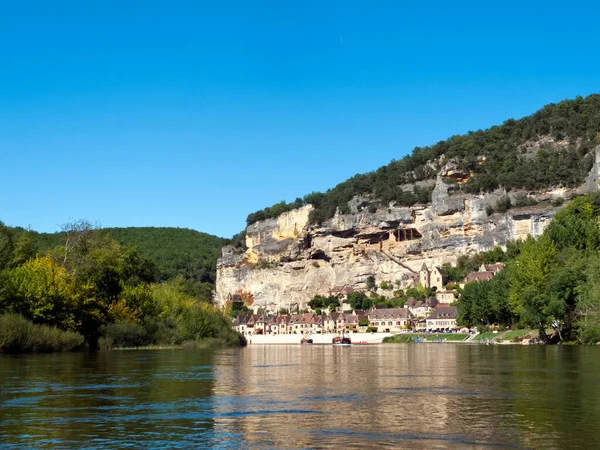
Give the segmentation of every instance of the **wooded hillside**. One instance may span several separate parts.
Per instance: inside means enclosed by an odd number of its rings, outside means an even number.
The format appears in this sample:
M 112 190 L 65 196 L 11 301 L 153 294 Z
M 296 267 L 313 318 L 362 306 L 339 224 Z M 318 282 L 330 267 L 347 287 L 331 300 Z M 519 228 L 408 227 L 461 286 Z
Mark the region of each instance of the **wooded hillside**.
M 324 193 L 314 192 L 290 203 L 282 202 L 249 215 L 247 219 L 248 225 L 260 220 L 275 217 L 281 213 L 310 203 L 316 208 L 310 220 L 316 224 L 332 217 L 338 207 L 342 213 L 349 212 L 347 202 L 356 196 L 367 196 L 385 207 L 391 202 L 406 206 L 430 201 L 431 189 L 424 187 L 403 188 L 399 186 L 426 180 L 432 180 L 448 161 L 455 160 L 458 168 L 468 174 L 468 181 L 457 187 L 465 192 L 474 193 L 493 190 L 499 187 L 509 190 L 521 188 L 532 190 L 555 186 L 575 186 L 582 183 L 593 163 L 592 149 L 599 143 L 600 123 L 600 94 L 548 105 L 531 115 L 518 120 L 508 119 L 502 125 L 454 136 L 430 146 L 415 148 L 411 154 L 369 173 L 355 175 Z
M 229 240 L 193 230 L 181 228 L 151 227 L 130 227 L 126 228 L 102 228 L 101 231 L 113 238 L 121 245 L 133 245 L 142 254 L 153 260 L 158 267 L 158 281 L 170 279 L 177 275 L 181 275 L 187 278 L 193 278 L 200 282 L 214 283 L 215 279 L 216 261 L 220 254 L 221 247 L 227 244 Z M 34 245 L 42 254 L 64 242 L 64 233 L 43 233 L 31 232 Z

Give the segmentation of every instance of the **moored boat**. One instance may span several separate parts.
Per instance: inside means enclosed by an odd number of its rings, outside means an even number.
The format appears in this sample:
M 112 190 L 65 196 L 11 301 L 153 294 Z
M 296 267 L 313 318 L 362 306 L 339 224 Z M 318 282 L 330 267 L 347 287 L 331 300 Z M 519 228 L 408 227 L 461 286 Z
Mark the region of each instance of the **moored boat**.
M 351 346 L 352 344 L 350 337 L 345 334 L 341 333 L 337 336 L 333 337 L 332 342 L 333 346 Z

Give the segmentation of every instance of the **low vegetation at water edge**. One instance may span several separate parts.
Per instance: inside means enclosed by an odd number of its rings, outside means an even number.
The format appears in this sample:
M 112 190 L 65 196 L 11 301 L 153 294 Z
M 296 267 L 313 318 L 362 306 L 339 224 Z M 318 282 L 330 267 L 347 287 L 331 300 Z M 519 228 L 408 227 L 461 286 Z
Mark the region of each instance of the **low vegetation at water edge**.
M 52 326 L 42 325 L 37 325 L 16 314 L 4 314 L 0 316 L 0 353 L 50 352 L 79 350 L 83 348 L 85 344 L 85 339 L 81 334 L 70 331 L 64 331 Z
M 424 340 L 427 342 L 434 342 L 439 341 L 456 342 L 463 341 L 469 336 L 466 334 L 454 334 L 449 333 L 445 334 L 398 334 L 384 338 L 382 343 L 412 343 L 417 340 L 421 341 Z

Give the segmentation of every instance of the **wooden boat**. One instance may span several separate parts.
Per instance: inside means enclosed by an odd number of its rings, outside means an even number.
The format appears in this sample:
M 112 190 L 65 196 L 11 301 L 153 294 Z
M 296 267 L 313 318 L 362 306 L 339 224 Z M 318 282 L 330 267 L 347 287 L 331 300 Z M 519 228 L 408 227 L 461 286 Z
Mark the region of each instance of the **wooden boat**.
M 350 337 L 344 334 L 339 334 L 341 335 L 335 336 L 332 340 L 333 347 L 334 346 L 351 346 L 352 344 Z

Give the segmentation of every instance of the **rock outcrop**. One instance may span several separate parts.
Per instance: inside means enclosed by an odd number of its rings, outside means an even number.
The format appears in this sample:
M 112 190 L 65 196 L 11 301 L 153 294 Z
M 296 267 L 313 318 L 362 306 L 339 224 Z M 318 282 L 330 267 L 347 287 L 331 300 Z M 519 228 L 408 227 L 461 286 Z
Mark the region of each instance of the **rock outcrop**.
M 408 272 L 417 272 L 424 262 L 426 265 L 454 263 L 460 255 L 469 255 L 488 250 L 497 245 L 504 247 L 509 241 L 542 234 L 554 215 L 561 208 L 552 200 L 556 197 L 569 198 L 577 193 L 597 191 L 600 172 L 600 158 L 596 162 L 584 184 L 578 189 L 559 189 L 533 193 L 499 191 L 478 195 L 469 195 L 453 192 L 457 180 L 463 180 L 467 175 L 446 166 L 438 175 L 432 195 L 432 204 L 401 207 L 380 208 L 372 214 L 351 204 L 351 214 L 336 214 L 333 218 L 318 226 L 309 225 L 310 205 L 282 214 L 278 218 L 261 221 L 249 226 L 246 231 L 247 250 L 241 254 L 231 247 L 225 247 L 217 266 L 216 301 L 223 306 L 229 296 L 242 291 L 253 293 L 254 306 L 264 307 L 272 311 L 297 305 L 302 309 L 315 294 L 325 294 L 334 286 L 345 285 L 365 290 L 367 277 L 374 275 L 378 281 L 398 281 Z M 534 206 L 513 207 L 504 213 L 489 212 L 507 194 L 514 205 L 530 203 Z M 448 182 L 448 174 L 454 178 Z

